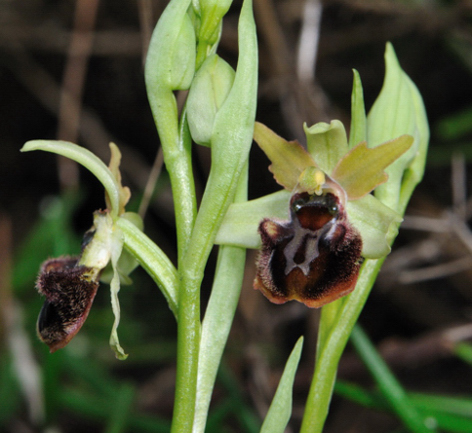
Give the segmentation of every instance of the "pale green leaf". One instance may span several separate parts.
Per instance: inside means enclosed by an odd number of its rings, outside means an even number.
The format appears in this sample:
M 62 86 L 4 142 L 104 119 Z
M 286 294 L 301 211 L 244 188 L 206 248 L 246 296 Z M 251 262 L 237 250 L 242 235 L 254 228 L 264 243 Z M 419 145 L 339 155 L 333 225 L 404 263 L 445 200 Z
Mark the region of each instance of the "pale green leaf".
M 304 123 L 304 128 L 307 140 L 307 148 L 318 167 L 326 173 L 330 174 L 338 162 L 348 150 L 347 138 L 344 126 L 339 120 L 332 120 L 330 124 L 322 122 L 308 127 Z
M 362 142 L 350 150 L 339 162 L 332 173 L 332 177 L 344 188 L 350 200 L 355 200 L 360 198 L 372 191 L 375 187 L 386 181 L 388 177 L 384 170 L 410 148 L 413 142 L 413 137 L 408 135 L 404 135 L 373 148 L 368 148 L 366 142 Z
M 256 121 L 254 129 L 254 139 L 267 156 L 272 163 L 268 169 L 274 174 L 275 180 L 282 186 L 291 191 L 297 185 L 299 176 L 307 167 L 316 165 L 313 159 L 303 147 L 296 141 L 287 141 L 262 124 Z
M 260 431 L 262 433 L 283 433 L 290 419 L 292 411 L 292 401 L 293 385 L 302 350 L 303 342 L 303 337 L 300 337 L 295 346 L 286 364 L 283 374 L 281 378 L 275 395 Z

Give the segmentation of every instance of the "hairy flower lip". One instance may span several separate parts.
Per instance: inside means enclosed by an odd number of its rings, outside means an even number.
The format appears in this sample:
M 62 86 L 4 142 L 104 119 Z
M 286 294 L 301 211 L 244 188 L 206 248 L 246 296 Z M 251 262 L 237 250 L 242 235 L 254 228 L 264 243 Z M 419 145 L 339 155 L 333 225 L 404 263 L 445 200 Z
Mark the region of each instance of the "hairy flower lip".
M 37 323 L 37 332 L 39 337 L 49 348 L 51 353 L 66 346 L 78 332 L 87 318 L 99 286 L 98 282 L 90 277 L 93 273 L 91 268 L 78 265 L 78 258 L 67 256 L 48 260 L 43 263 L 36 285 L 39 293 L 45 296 L 45 301 L 39 315 Z
M 355 288 L 361 261 L 362 240 L 358 231 L 349 223 L 343 203 L 344 196 L 324 191 L 321 195 L 299 192 L 299 188 L 294 188 L 297 192 L 293 193 L 290 202 L 290 220 L 283 221 L 266 218 L 259 224 L 259 231 L 262 241 L 262 248 L 257 261 L 257 273 L 254 283 L 254 288 L 259 290 L 273 303 L 281 304 L 291 300 L 296 300 L 312 308 L 318 308 L 348 294 Z

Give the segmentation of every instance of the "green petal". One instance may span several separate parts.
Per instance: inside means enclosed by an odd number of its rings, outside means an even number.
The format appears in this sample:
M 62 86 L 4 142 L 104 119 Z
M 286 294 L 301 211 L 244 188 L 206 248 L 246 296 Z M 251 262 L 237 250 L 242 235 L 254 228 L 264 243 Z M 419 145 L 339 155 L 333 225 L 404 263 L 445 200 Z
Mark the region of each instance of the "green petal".
M 346 207 L 350 222 L 359 230 L 363 243 L 362 256 L 371 259 L 380 258 L 390 253 L 390 244 L 395 235 L 402 218 L 399 214 L 382 203 L 372 195 L 369 194 L 358 200 L 348 202 Z
M 258 229 L 260 222 L 265 218 L 278 218 L 284 220 L 289 220 L 289 201 L 291 193 L 285 190 L 282 190 L 275 193 L 264 196 L 260 198 L 243 203 L 235 203 L 230 206 L 216 237 L 215 243 L 256 249 L 261 246 L 261 241 Z
M 102 161 L 90 151 L 84 148 L 72 143 L 64 141 L 42 140 L 27 141 L 20 151 L 25 152 L 36 150 L 42 150 L 58 154 L 73 160 L 87 168 L 103 185 L 108 195 L 110 202 L 110 211 L 114 217 L 118 215 L 120 199 L 120 191 L 121 185 L 118 184 L 114 175 Z
M 128 285 L 132 284 L 132 280 L 129 276 L 139 264 L 135 257 L 127 250 L 124 248 L 119 259 L 117 267 L 119 272 L 121 284 Z M 143 222 L 141 217 L 137 213 L 131 212 L 127 212 L 120 215 L 120 217 L 125 219 L 135 226 L 138 230 L 143 231 Z M 109 264 L 100 275 L 100 281 L 110 284 L 114 274 L 114 270 Z
M 307 148 L 318 167 L 326 173 L 330 174 L 338 162 L 348 150 L 347 136 L 343 124 L 338 120 L 332 120 L 330 124 L 322 122 L 307 128 L 305 123 L 304 128 L 307 140 Z
M 83 249 L 79 263 L 79 265 L 93 268 L 98 275 L 108 264 L 110 260 L 113 241 L 113 226 L 114 222 L 109 213 L 97 211 L 94 214 L 93 225 L 94 233 L 92 238 Z
M 332 173 L 332 177 L 344 188 L 350 200 L 355 200 L 360 198 L 367 194 L 377 186 L 385 182 L 389 178 L 384 170 L 410 148 L 413 143 L 413 137 L 406 134 L 395 139 L 372 148 L 368 148 L 366 142 L 362 142 L 349 151 L 338 163 Z
M 316 165 L 313 159 L 307 151 L 296 141 L 287 141 L 262 124 L 256 121 L 254 129 L 254 139 L 267 156 L 272 163 L 269 169 L 274 175 L 275 181 L 290 191 L 296 186 L 300 174 L 308 167 Z
M 131 196 L 130 188 L 122 186 L 122 179 L 120 169 L 121 157 L 121 153 L 119 149 L 115 143 L 110 142 L 109 146 L 111 153 L 111 157 L 110 162 L 108 167 L 115 178 L 116 182 L 119 187 L 119 198 L 120 202 L 118 212 L 119 216 L 120 215 L 125 212 L 125 207 Z M 108 203 L 108 196 L 106 193 L 107 205 Z M 111 204 L 107 206 L 111 209 Z
M 123 244 L 123 238 L 121 233 L 116 226 L 113 235 L 113 243 L 111 251 L 111 260 L 113 271 L 113 277 L 110 284 L 111 300 L 113 313 L 115 317 L 110 337 L 109 344 L 114 351 L 116 357 L 120 360 L 125 360 L 128 356 L 124 351 L 119 342 L 117 330 L 120 320 L 120 308 L 118 296 L 118 293 L 120 289 L 120 277 L 117 264 L 122 252 Z

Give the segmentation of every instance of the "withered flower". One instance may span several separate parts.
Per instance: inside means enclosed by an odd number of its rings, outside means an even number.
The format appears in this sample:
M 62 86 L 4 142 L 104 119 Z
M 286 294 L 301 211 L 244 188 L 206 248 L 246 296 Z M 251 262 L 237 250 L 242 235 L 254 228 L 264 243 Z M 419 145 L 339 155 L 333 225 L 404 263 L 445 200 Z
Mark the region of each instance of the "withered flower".
M 99 283 L 92 278 L 93 269 L 85 266 L 78 265 L 78 257 L 61 257 L 48 260 L 42 264 L 37 283 L 38 293 L 44 295 L 46 299 L 40 312 L 37 323 L 38 337 L 49 346 L 51 353 L 67 345 L 80 329 L 87 317 L 98 289 Z
M 308 306 L 317 308 L 348 294 L 355 288 L 363 255 L 387 253 L 383 238 L 373 248 L 369 239 L 367 248 L 363 248 L 362 224 L 356 225 L 363 218 L 368 222 L 368 211 L 372 209 L 386 207 L 368 193 L 389 178 L 383 170 L 411 147 L 414 138 L 406 135 L 373 148 L 368 148 L 365 141 L 349 150 L 344 128 L 338 120 L 330 124 L 318 124 L 306 129 L 309 153 L 297 141 L 287 142 L 263 125 L 256 122 L 254 138 L 272 162 L 270 168 L 277 182 L 290 191 L 289 206 L 289 221 L 266 217 L 260 222 L 258 231 L 261 237 L 262 245 L 258 260 L 254 288 L 259 290 L 272 302 L 281 304 L 293 299 L 298 300 Z M 355 218 L 351 221 L 349 204 L 354 200 L 367 207 L 359 219 L 359 206 L 354 208 Z
M 48 260 L 42 265 L 36 286 L 40 294 L 44 295 L 46 299 L 38 318 L 37 329 L 40 339 L 49 346 L 51 353 L 66 346 L 81 328 L 88 315 L 99 285 L 99 280 L 109 283 L 110 287 L 112 308 L 115 318 L 109 342 L 118 359 L 126 359 L 127 355 L 122 348 L 118 340 L 117 330 L 120 319 L 120 308 L 118 298 L 120 283 L 127 284 L 131 282 L 128 276 L 138 264 L 129 252 L 123 249 L 124 242 L 123 234 L 118 225 L 119 220 L 127 220 L 142 231 L 142 220 L 139 215 L 124 211 L 130 197 L 129 188 L 122 185 L 119 167 L 122 156 L 116 145 L 110 142 L 111 158 L 109 168 L 89 151 L 70 142 L 37 140 L 26 143 L 21 151 L 46 150 L 68 157 L 85 166 L 99 179 L 105 188 L 106 210 L 94 212 L 93 227 L 85 234 L 80 257 L 62 257 Z

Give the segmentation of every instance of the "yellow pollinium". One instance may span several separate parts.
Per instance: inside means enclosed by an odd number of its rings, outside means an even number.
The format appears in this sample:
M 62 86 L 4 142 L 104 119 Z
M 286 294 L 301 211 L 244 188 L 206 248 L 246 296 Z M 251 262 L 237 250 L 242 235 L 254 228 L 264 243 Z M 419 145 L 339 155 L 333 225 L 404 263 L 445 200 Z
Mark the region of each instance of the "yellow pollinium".
M 321 195 L 323 186 L 326 182 L 326 177 L 324 172 L 318 168 L 313 166 L 309 166 L 300 175 L 298 181 L 298 187 L 301 191 L 305 191 L 311 194 Z

